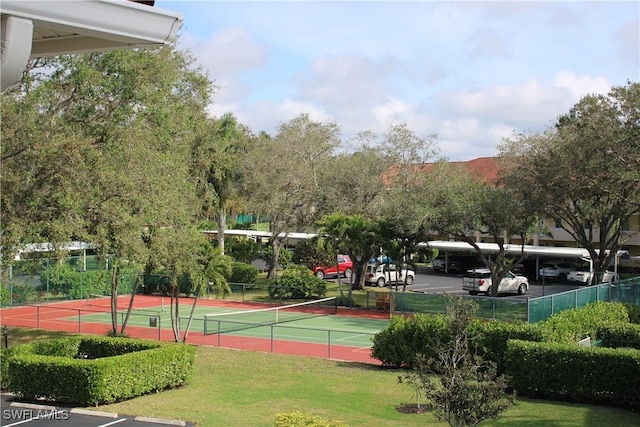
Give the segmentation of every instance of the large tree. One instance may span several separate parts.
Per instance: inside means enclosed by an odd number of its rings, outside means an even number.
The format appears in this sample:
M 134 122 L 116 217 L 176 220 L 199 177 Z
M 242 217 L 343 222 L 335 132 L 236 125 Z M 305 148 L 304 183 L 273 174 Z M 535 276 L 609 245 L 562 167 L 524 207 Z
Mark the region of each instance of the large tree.
M 133 50 L 58 57 L 44 62 L 35 61 L 20 84 L 3 96 L 3 152 L 6 156 L 3 166 L 3 208 L 3 225 L 2 248 L 11 248 L 30 242 L 50 242 L 57 244 L 72 240 L 90 241 L 99 253 L 112 259 L 112 332 L 117 333 L 118 319 L 116 315 L 120 268 L 125 263 L 143 263 L 147 260 L 149 236 L 160 228 L 187 229 L 198 206 L 189 169 L 195 125 L 205 119 L 204 110 L 210 96 L 211 84 L 198 70 L 191 67 L 192 60 L 188 54 L 169 47 L 153 50 Z
M 192 173 L 196 179 L 198 194 L 206 216 L 210 210 L 215 210 L 215 217 L 218 231 L 217 236 L 218 246 L 224 255 L 225 249 L 225 240 L 224 231 L 226 227 L 226 218 L 230 207 L 239 202 L 240 198 L 241 183 L 243 176 L 242 158 L 246 155 L 250 136 L 249 130 L 238 122 L 232 114 L 228 113 L 219 118 L 208 119 L 201 133 L 196 139 L 193 150 Z
M 383 196 L 378 198 L 375 204 L 379 222 L 382 241 L 382 249 L 393 258 L 399 272 L 403 268 L 403 264 L 409 261 L 411 256 L 417 252 L 418 244 L 427 240 L 427 235 L 422 216 L 421 199 L 415 196 L 417 189 L 423 188 L 425 175 L 422 169 L 423 164 L 437 155 L 439 150 L 436 141 L 436 135 L 418 135 L 407 127 L 406 122 L 401 124 L 391 125 L 382 137 L 381 146 L 381 151 L 390 164 L 383 177 L 385 189 Z
M 339 213 L 333 213 L 325 216 L 318 221 L 320 228 L 320 233 L 324 239 L 331 242 L 333 248 L 342 253 L 348 254 L 355 266 L 355 280 L 352 279 L 349 294 L 349 300 L 351 300 L 351 289 L 363 289 L 365 280 L 365 269 L 369 261 L 374 255 L 378 254 L 382 243 L 382 237 L 379 231 L 379 224 L 366 218 L 362 215 L 347 215 Z
M 522 259 L 524 254 L 523 249 L 536 225 L 536 217 L 516 194 L 492 182 L 487 182 L 471 172 L 462 164 L 441 161 L 436 163 L 425 173 L 426 181 L 420 194 L 415 194 L 424 202 L 424 227 L 445 238 L 452 238 L 468 243 L 477 253 L 483 262 L 491 271 L 492 280 L 491 295 L 496 296 L 499 283 L 511 266 Z M 497 252 L 489 254 L 478 246 L 478 234 L 486 236 L 496 243 L 498 248 Z M 520 243 L 520 251 L 515 257 L 507 252 L 506 245 L 513 236 L 518 236 Z
M 623 87 L 615 87 L 606 95 L 589 95 L 584 97 L 566 114 L 559 117 L 555 127 L 539 134 L 519 135 L 505 141 L 501 149 L 502 155 L 510 161 L 503 168 L 505 184 L 529 202 L 530 209 L 537 211 L 542 218 L 560 219 L 560 226 L 574 238 L 577 244 L 589 251 L 595 273 L 606 270 L 619 249 L 625 245 L 625 241 L 639 230 L 627 230 L 630 217 L 640 213 L 640 127 L 640 83 L 629 83 Z
M 247 156 L 245 188 L 248 197 L 254 209 L 269 218 L 272 236 L 269 240 L 271 253 L 268 277 L 275 278 L 280 249 L 288 239 L 287 233 L 293 231 L 308 231 L 316 219 L 320 217 L 323 208 L 320 181 L 321 169 L 331 167 L 330 162 L 333 151 L 339 144 L 339 130 L 337 125 L 331 122 L 324 123 L 313 121 L 308 115 L 303 114 L 280 126 L 277 135 L 272 138 L 263 134 L 254 140 Z

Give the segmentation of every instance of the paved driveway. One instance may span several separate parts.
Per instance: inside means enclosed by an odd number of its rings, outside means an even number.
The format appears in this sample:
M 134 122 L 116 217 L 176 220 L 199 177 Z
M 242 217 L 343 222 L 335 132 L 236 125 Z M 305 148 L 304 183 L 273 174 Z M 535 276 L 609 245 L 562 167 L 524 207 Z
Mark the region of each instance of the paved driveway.
M 155 427 L 178 426 L 194 426 L 192 424 L 177 420 L 167 420 L 94 411 L 78 408 L 21 402 L 14 400 L 12 395 L 3 393 L 1 399 L 2 414 L 0 420 L 0 425 L 4 427 L 22 426 L 27 427 L 105 427 L 109 426 L 128 427 Z
M 463 274 L 452 274 L 433 272 L 428 269 L 418 271 L 413 285 L 407 286 L 407 290 L 426 293 L 452 293 L 467 294 L 467 292 L 462 290 L 462 280 Z M 516 295 L 504 295 L 503 297 L 508 298 L 523 299 L 549 295 L 582 287 L 581 285 L 566 283 L 534 281 L 530 281 L 530 286 L 527 294 L 522 296 Z

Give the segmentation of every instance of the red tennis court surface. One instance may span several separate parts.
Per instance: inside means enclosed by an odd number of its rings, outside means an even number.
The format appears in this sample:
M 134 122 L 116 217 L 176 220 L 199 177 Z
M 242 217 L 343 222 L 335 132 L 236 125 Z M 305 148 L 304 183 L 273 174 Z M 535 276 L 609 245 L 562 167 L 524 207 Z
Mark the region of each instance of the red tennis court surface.
M 74 333 L 105 335 L 112 329 L 110 324 L 92 322 L 82 319 L 87 314 L 110 312 L 110 298 L 106 297 L 101 299 L 68 301 L 53 304 L 5 308 L 0 311 L 2 325 L 40 329 L 57 330 Z M 189 331 L 187 342 L 192 344 L 305 356 L 377 364 L 381 363 L 371 357 L 371 349 L 367 347 L 355 347 L 335 344 L 329 341 L 321 344 L 295 341 L 249 337 L 226 334 L 205 335 L 201 331 Z M 131 337 L 168 341 L 174 341 L 172 329 L 153 327 L 144 327 L 128 325 L 124 333 Z M 237 310 L 249 310 L 267 307 L 262 303 L 254 303 L 231 301 L 199 299 L 198 307 L 213 307 Z M 134 299 L 134 309 L 139 310 L 150 309 L 169 305 L 169 297 L 136 295 Z M 336 316 L 340 316 L 373 319 L 389 319 L 389 313 L 339 307 Z M 130 296 L 126 295 L 118 298 L 118 311 L 125 311 L 129 304 Z M 194 303 L 191 298 L 180 298 L 180 304 Z

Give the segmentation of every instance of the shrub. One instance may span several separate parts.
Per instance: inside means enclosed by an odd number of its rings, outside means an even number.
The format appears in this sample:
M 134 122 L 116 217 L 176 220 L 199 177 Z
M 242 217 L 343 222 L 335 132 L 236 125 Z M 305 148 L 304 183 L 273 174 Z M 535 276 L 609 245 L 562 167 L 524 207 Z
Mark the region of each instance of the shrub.
M 3 307 L 11 305 L 11 295 L 7 285 L 3 284 L 0 284 L 0 307 Z
M 474 325 L 474 331 L 472 341 L 475 347 L 477 347 L 486 358 L 495 362 L 499 374 L 504 372 L 505 357 L 507 346 L 508 339 L 518 339 L 528 341 L 539 342 L 544 340 L 544 329 L 540 324 L 518 323 L 513 323 L 499 320 L 486 322 L 476 322 Z
M 559 342 L 574 343 L 588 336 L 594 339 L 598 339 L 597 332 L 600 326 L 608 324 L 623 323 L 629 323 L 629 316 L 624 304 L 615 302 L 595 302 L 576 309 L 566 310 L 555 314 L 542 323 L 549 340 Z
M 512 379 L 512 385 L 521 395 L 607 404 L 632 408 L 640 408 L 640 352 L 636 350 L 588 347 L 581 347 L 576 344 L 556 343 L 534 343 L 511 339 L 508 343 L 506 358 L 506 372 Z
M 629 303 L 624 303 L 624 306 L 626 310 L 629 317 L 629 322 L 632 323 L 636 324 L 640 324 L 640 305 L 637 305 Z
M 33 399 L 40 397 L 61 402 L 76 403 L 83 405 L 93 405 L 109 403 L 185 384 L 192 378 L 195 348 L 189 345 L 123 338 L 95 337 L 68 337 L 15 347 L 17 350 L 8 357 L 8 383 L 12 392 L 24 398 Z
M 40 277 L 41 284 L 38 289 L 44 291 L 47 289 L 47 274 L 49 275 L 48 280 L 49 291 L 54 292 L 61 292 L 73 299 L 79 299 L 91 294 L 107 295 L 110 291 L 110 274 L 108 270 L 86 271 L 76 271 L 73 266 L 63 262 L 63 264 L 55 264 L 47 270 L 41 270 Z
M 425 314 L 417 314 L 412 318 L 397 316 L 392 317 L 387 328 L 376 334 L 373 338 L 372 356 L 382 362 L 384 366 L 405 367 L 413 367 L 419 354 L 429 357 L 434 356 L 431 344 L 437 341 L 444 342 L 450 340 L 448 329 L 449 322 L 447 316 L 440 314 L 433 315 Z
M 602 346 L 605 347 L 616 348 L 620 347 L 633 348 L 640 350 L 640 325 L 631 323 L 627 324 L 621 323 L 622 324 L 608 325 L 604 325 L 599 328 L 597 332 L 597 337 L 602 340 Z
M 322 297 L 326 295 L 327 289 L 326 282 L 314 276 L 310 270 L 303 266 L 296 265 L 292 265 L 284 271 L 279 277 L 268 285 L 268 293 L 271 299 L 309 299 L 315 297 Z
M 307 413 L 293 412 L 291 413 L 282 413 L 276 414 L 274 426 L 277 427 L 348 427 L 348 425 L 340 421 L 327 420 L 317 416 Z
M 28 284 L 18 283 L 14 283 L 10 289 L 10 294 L 9 296 L 11 305 L 16 305 L 25 304 L 31 302 L 37 298 L 36 288 Z
M 254 284 L 257 282 L 258 274 L 259 273 L 258 268 L 252 265 L 240 262 L 234 262 L 232 265 L 232 274 L 230 279 L 231 283 Z
M 225 252 L 229 255 L 236 261 L 240 263 L 250 263 L 256 259 L 260 253 L 261 245 L 246 237 L 228 236 L 225 239 Z

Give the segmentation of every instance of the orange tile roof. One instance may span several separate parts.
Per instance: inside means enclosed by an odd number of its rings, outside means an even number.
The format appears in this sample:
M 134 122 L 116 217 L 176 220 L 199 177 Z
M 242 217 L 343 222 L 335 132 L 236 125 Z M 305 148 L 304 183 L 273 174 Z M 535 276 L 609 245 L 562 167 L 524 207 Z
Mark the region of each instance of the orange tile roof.
M 449 162 L 452 164 L 465 166 L 469 172 L 470 172 L 487 183 L 496 184 L 498 177 L 499 166 L 497 157 L 481 157 L 469 161 Z M 391 179 L 398 174 L 397 166 L 392 166 L 387 173 L 383 176 L 383 180 L 387 185 Z M 415 168 L 418 168 L 422 171 L 427 172 L 433 167 L 434 163 L 423 163 L 411 165 Z

